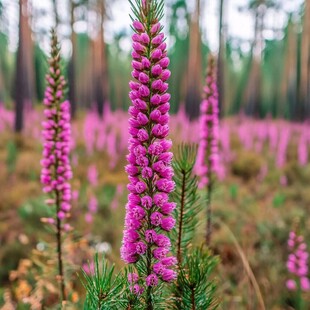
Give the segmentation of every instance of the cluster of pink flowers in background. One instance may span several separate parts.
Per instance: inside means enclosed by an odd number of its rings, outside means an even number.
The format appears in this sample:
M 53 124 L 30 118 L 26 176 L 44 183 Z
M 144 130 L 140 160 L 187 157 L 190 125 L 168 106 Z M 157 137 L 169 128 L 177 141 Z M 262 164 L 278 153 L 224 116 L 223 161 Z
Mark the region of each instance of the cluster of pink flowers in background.
M 254 151 L 259 154 L 268 151 L 275 160 L 274 164 L 281 170 L 287 163 L 287 155 L 290 143 L 294 141 L 293 147 L 297 148 L 297 160 L 300 166 L 305 166 L 309 160 L 308 156 L 310 143 L 310 134 L 309 123 L 297 124 L 279 120 L 275 121 L 269 120 L 254 120 L 243 117 L 239 119 L 226 119 L 220 121 L 218 163 L 217 176 L 221 179 L 225 178 L 227 169 L 236 156 L 231 143 L 233 136 L 237 136 L 240 142 L 245 149 Z M 127 114 L 123 111 L 119 110 L 112 112 L 107 105 L 104 112 L 104 117 L 101 119 L 95 111 L 88 111 L 85 117 L 83 126 L 84 130 L 83 139 L 83 143 L 89 156 L 96 152 L 104 151 L 109 157 L 108 163 L 111 170 L 120 162 L 127 149 L 127 142 L 129 137 L 127 119 Z M 200 132 L 200 122 L 189 120 L 185 113 L 183 105 L 182 104 L 177 114 L 171 115 L 170 120 L 170 133 L 175 143 L 199 143 L 199 135 L 193 135 L 192 132 Z M 38 139 L 40 131 L 39 126 L 42 119 L 38 111 L 30 109 L 26 111 L 25 135 Z M 8 129 L 12 130 L 14 119 L 14 112 L 5 108 L 4 106 L 0 104 L 0 133 Z M 76 165 L 78 158 L 75 152 L 76 140 L 79 139 L 78 126 L 73 122 L 70 148 L 73 152 L 72 163 Z
M 105 151 L 109 157 L 109 168 L 114 169 L 126 150 L 129 136 L 127 128 L 128 128 L 128 120 L 127 114 L 123 111 L 119 110 L 111 112 L 108 105 L 106 104 L 103 118 L 100 118 L 95 111 L 89 111 L 86 116 L 84 122 L 83 136 L 86 149 L 88 155 L 92 155 L 96 151 Z
M 115 194 L 111 203 L 110 206 L 112 210 L 116 210 L 118 207 L 120 200 L 121 199 L 124 192 L 124 188 L 123 184 L 118 184 L 116 187 L 116 189 Z
M 200 139 L 197 157 L 196 170 L 199 177 L 200 175 L 200 187 L 203 187 L 212 181 L 212 175 L 217 173 L 219 160 L 218 159 L 219 128 L 218 130 L 219 122 L 218 93 L 217 90 L 215 68 L 214 59 L 212 56 L 209 61 L 209 66 L 206 81 L 206 85 L 204 88 L 205 98 L 202 102 L 200 108 L 201 115 L 200 116 Z
M 172 180 L 173 172 L 171 165 L 172 155 L 169 151 L 172 145 L 171 141 L 166 139 L 169 132 L 168 119 L 169 121 L 170 96 L 167 92 L 168 88 L 167 80 L 170 76 L 170 72 L 167 68 L 169 64 L 164 39 L 164 34 L 160 32 L 162 26 L 158 23 L 151 24 L 149 32 L 147 32 L 147 25 L 135 20 L 133 26 L 136 31 L 132 37 L 133 41 L 132 64 L 133 69 L 132 75 L 135 80 L 128 83 L 131 90 L 129 94 L 132 104 L 129 110 L 130 117 L 129 122 L 129 131 L 130 135 L 126 171 L 129 176 L 129 183 L 127 187 L 130 192 L 126 208 L 125 227 L 121 252 L 122 259 L 127 263 L 136 263 L 143 259 L 146 264 L 150 264 L 151 271 L 145 270 L 146 276 L 134 273 L 129 275 L 129 281 L 135 294 L 141 294 L 144 290 L 143 286 L 156 286 L 160 279 L 167 282 L 174 280 L 177 273 L 170 268 L 176 264 L 176 258 L 169 255 L 171 245 L 170 238 L 163 233 L 172 230 L 176 221 L 171 215 L 176 203 L 169 202 L 169 195 L 174 189 L 175 185 Z
M 303 236 L 298 235 L 294 232 L 290 232 L 288 242 L 288 248 L 290 252 L 287 263 L 287 268 L 291 276 L 291 278 L 287 280 L 286 285 L 289 290 L 294 291 L 299 288 L 303 291 L 310 291 L 310 282 L 308 276 L 309 269 L 308 268 L 308 262 L 309 254 L 307 251 L 307 247 Z
M 88 224 L 89 223 L 93 222 L 93 215 L 97 213 L 98 209 L 98 201 L 95 195 L 92 195 L 89 200 L 88 205 L 88 210 L 86 214 L 85 215 L 85 220 Z
M 57 205 L 57 215 L 60 220 L 64 220 L 70 211 L 71 207 L 71 186 L 69 181 L 72 177 L 72 172 L 69 159 L 71 130 L 70 119 L 70 105 L 68 101 L 62 101 L 63 97 L 63 88 L 65 84 L 64 78 L 61 74 L 57 60 L 52 58 L 52 63 L 47 76 L 47 87 L 45 93 L 44 103 L 45 107 L 44 113 L 46 120 L 42 122 L 43 129 L 42 133 L 43 139 L 43 158 L 41 161 L 42 168 L 41 173 L 41 181 L 43 185 L 43 192 L 51 194 L 51 199 L 47 200 L 48 205 Z M 44 221 L 52 224 L 55 220 L 51 218 Z M 67 223 L 65 228 L 69 228 Z
M 96 187 L 98 184 L 98 172 L 97 168 L 95 164 L 93 164 L 88 167 L 87 176 L 88 181 L 90 185 Z

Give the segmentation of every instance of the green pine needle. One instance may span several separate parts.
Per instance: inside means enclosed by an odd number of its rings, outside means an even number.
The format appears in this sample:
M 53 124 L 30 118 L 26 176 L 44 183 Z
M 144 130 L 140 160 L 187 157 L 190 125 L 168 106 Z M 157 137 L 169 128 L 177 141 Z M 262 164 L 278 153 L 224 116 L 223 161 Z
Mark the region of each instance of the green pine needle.
M 143 23 L 147 22 L 148 25 L 158 22 L 163 18 L 164 14 L 164 0 L 149 0 L 147 4 L 148 8 L 146 13 L 143 9 L 141 0 L 129 0 L 129 1 L 133 15 L 134 16 L 130 16 L 132 20 L 137 20 Z
M 174 302 L 167 308 L 173 310 L 215 309 L 219 306 L 219 302 L 216 297 L 216 284 L 211 275 L 215 268 L 218 262 L 218 258 L 213 256 L 211 252 L 208 250 L 200 248 L 196 248 L 187 255 L 184 259 L 184 261 L 180 267 L 178 277 L 172 288 L 172 293 L 174 297 Z
M 193 171 L 196 159 L 197 147 L 192 145 L 182 145 L 176 153 L 173 163 L 174 173 L 175 173 L 174 180 L 176 184 L 176 188 L 171 200 L 177 203 L 177 207 L 175 210 L 174 216 L 176 220 L 176 224 L 174 229 L 171 234 L 171 237 L 175 244 L 174 251 L 179 263 L 181 263 L 183 257 L 190 244 L 192 243 L 198 223 L 199 223 L 198 216 L 202 208 L 201 198 L 198 194 L 198 182 L 196 176 L 193 175 Z
M 83 280 L 81 279 L 82 283 L 85 288 L 87 292 L 87 296 L 85 304 L 84 309 L 93 309 L 102 310 L 115 309 L 119 309 L 119 305 L 122 300 L 122 295 L 124 288 L 125 283 L 124 278 L 121 274 L 114 275 L 114 264 L 110 267 L 107 261 L 103 258 L 101 266 L 99 264 L 99 258 L 97 253 L 94 258 L 94 262 L 95 264 L 93 273 L 89 275 L 82 269 Z

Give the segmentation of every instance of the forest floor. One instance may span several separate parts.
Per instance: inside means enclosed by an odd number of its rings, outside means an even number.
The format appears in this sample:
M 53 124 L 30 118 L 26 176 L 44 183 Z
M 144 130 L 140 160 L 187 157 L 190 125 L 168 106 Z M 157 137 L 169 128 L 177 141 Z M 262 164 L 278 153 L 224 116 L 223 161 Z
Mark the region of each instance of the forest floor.
M 285 286 L 288 275 L 286 268 L 288 234 L 295 226 L 305 235 L 305 239 L 309 241 L 310 213 L 310 164 L 301 167 L 293 157 L 288 156 L 288 160 L 282 170 L 275 167 L 273 154 L 260 153 L 242 148 L 238 143 L 231 143 L 236 155 L 228 168 L 224 179 L 216 183 L 212 204 L 214 212 L 214 230 L 212 238 L 212 247 L 215 254 L 219 256 L 221 261 L 214 275 L 218 283 L 218 295 L 222 301 L 222 309 L 260 309 L 259 301 L 261 293 L 266 309 L 290 309 L 291 297 Z M 40 178 L 40 169 L 41 149 L 40 140 L 23 136 L 16 136 L 4 130 L 0 135 L 0 307 L 3 302 L 3 293 L 10 294 L 12 299 L 19 300 L 31 295 L 37 279 L 44 274 L 51 278 L 52 271 L 44 269 L 42 262 L 54 251 L 47 245 L 54 240 L 52 232 L 39 220 L 51 212 L 44 204 L 44 196 L 41 191 Z M 125 161 L 124 155 L 111 169 L 109 155 L 102 151 L 96 151 L 88 156 L 83 150 L 83 141 L 77 141 L 76 152 L 80 159 L 73 158 L 73 166 L 74 178 L 72 182 L 73 188 L 78 194 L 73 203 L 72 221 L 73 231 L 66 248 L 68 259 L 75 262 L 76 270 L 91 257 L 96 250 L 107 253 L 108 257 L 117 264 L 118 268 L 122 266 L 119 255 L 127 191 L 126 187 L 127 179 L 124 169 Z M 73 294 L 72 299 L 79 300 L 83 294 L 83 290 L 76 276 L 72 276 L 71 283 Z M 98 201 L 98 210 L 91 221 L 86 218 L 89 201 L 94 195 Z M 89 184 L 89 169 L 93 164 L 96 168 L 97 178 L 93 185 Z M 196 242 L 202 242 L 204 235 L 204 213 Z M 254 273 L 254 278 L 249 276 L 250 270 Z M 257 281 L 259 290 L 252 284 Z M 310 302 L 310 295 L 303 297 Z M 265 163 L 268 168 L 263 172 Z

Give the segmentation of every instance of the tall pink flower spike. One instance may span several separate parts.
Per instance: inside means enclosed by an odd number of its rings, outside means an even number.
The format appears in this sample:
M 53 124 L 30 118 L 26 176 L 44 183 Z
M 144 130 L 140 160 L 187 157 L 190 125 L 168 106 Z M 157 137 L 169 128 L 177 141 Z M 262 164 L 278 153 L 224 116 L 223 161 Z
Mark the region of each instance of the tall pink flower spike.
M 134 33 L 132 37 L 133 45 L 132 77 L 134 78 L 129 84 L 131 90 L 129 94 L 132 104 L 129 109 L 129 153 L 127 157 L 128 164 L 125 169 L 129 177 L 129 183 L 127 187 L 130 193 L 126 207 L 125 227 L 121 251 L 121 257 L 127 264 L 141 264 L 145 270 L 140 274 L 130 274 L 129 280 L 132 284 L 133 292 L 139 295 L 143 293 L 145 286 L 150 287 L 158 285 L 159 281 L 170 282 L 176 278 L 176 273 L 172 268 L 176 263 L 176 258 L 169 255 L 171 245 L 170 240 L 165 234 L 175 226 L 175 220 L 171 214 L 176 205 L 169 201 L 169 195 L 174 189 L 175 185 L 172 180 L 173 172 L 171 165 L 172 155 L 169 151 L 172 145 L 171 141 L 166 139 L 169 132 L 168 120 L 169 122 L 170 95 L 167 91 L 170 72 L 167 68 L 169 64 L 164 37 L 161 24 L 155 19 L 147 19 L 156 1 L 141 2 L 141 18 L 132 22 Z
M 220 171 L 219 166 L 218 156 L 219 128 L 218 130 L 219 122 L 218 93 L 216 83 L 215 60 L 212 54 L 209 58 L 208 70 L 206 78 L 206 85 L 204 89 L 205 98 L 203 100 L 200 107 L 201 112 L 200 121 L 200 140 L 197 157 L 196 170 L 199 177 L 199 186 L 202 188 L 207 187 L 207 207 L 206 244 L 209 245 L 211 240 L 212 230 L 211 198 L 215 174 Z
M 310 281 L 308 277 L 308 270 L 309 272 L 308 263 L 309 253 L 308 253 L 306 244 L 303 236 L 299 235 L 292 231 L 289 235 L 288 244 L 288 248 L 290 252 L 287 262 L 287 269 L 291 276 L 286 282 L 287 288 L 291 291 L 295 291 L 299 286 L 302 291 L 310 291 Z
M 46 120 L 42 122 L 43 130 L 42 129 L 43 145 L 43 158 L 41 161 L 42 168 L 41 175 L 41 181 L 43 185 L 43 191 L 51 197 L 45 201 L 47 204 L 55 208 L 55 218 L 44 218 L 42 221 L 56 226 L 58 262 L 58 274 L 60 281 L 62 301 L 66 299 L 62 257 L 62 232 L 72 229 L 69 224 L 63 222 L 70 216 L 71 204 L 71 186 L 69 181 L 72 177 L 72 172 L 69 159 L 71 133 L 70 116 L 70 105 L 68 101 L 63 101 L 65 81 L 60 69 L 60 49 L 56 33 L 52 29 L 51 48 L 51 56 L 49 62 L 50 65 L 49 72 L 46 76 L 47 84 L 44 101 L 45 108 L 44 113 Z
M 206 81 L 206 85 L 204 88 L 204 95 L 205 97 L 202 102 L 200 108 L 201 112 L 200 121 L 200 141 L 198 151 L 196 168 L 197 174 L 200 178 L 200 187 L 202 188 L 212 181 L 213 174 L 216 174 L 218 169 L 218 158 L 219 122 L 218 94 L 216 82 L 215 61 L 214 56 L 210 56 Z

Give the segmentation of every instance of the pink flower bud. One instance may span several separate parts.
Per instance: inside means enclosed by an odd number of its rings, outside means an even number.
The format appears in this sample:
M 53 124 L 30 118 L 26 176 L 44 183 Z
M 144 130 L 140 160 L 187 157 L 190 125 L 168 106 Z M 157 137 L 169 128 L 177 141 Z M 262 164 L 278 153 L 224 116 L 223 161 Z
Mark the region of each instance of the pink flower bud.
M 162 55 L 162 50 L 160 49 L 155 49 L 151 54 L 151 59 L 154 60 L 160 59 Z
M 151 34 L 153 34 L 153 35 L 157 33 L 160 29 L 160 23 L 158 23 L 154 24 L 151 28 Z
M 152 96 L 150 101 L 154 106 L 155 104 L 155 106 L 160 104 L 161 100 L 161 96 L 157 94 L 156 94 Z
M 158 64 L 154 66 L 153 66 L 151 70 L 152 75 L 154 76 L 158 76 L 162 73 L 162 69 L 160 65 Z
M 149 78 L 148 75 L 143 72 L 142 71 L 139 75 L 139 81 L 144 84 L 147 84 L 149 82 Z
M 160 66 L 165 69 L 166 68 L 169 66 L 170 61 L 168 57 L 166 57 L 162 59 L 159 61 Z
M 135 29 L 136 30 L 139 32 L 141 32 L 145 31 L 145 29 L 142 23 L 136 20 L 136 21 L 133 22 L 133 26 Z
M 150 39 L 147 33 L 143 33 L 140 35 L 140 39 L 143 44 L 148 44 L 150 41 Z

